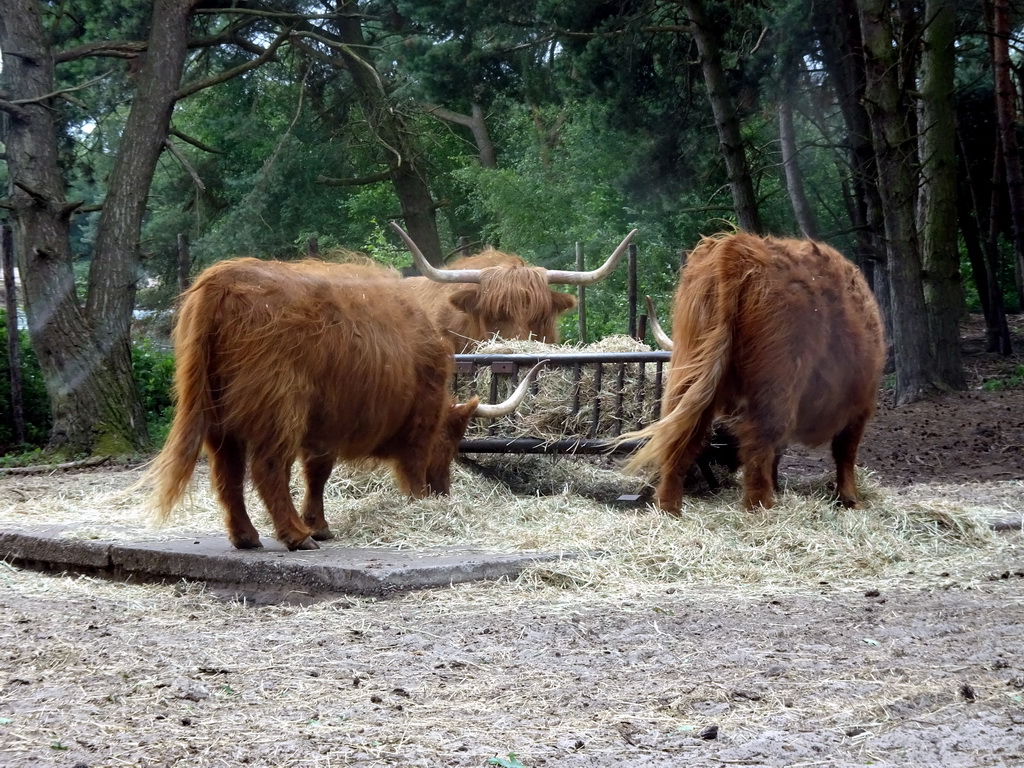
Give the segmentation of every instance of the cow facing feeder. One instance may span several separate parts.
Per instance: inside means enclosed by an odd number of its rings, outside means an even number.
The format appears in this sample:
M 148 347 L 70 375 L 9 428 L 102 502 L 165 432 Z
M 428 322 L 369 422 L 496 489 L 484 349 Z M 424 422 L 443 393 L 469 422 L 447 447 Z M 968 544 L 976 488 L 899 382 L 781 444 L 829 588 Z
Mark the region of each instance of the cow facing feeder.
M 476 344 L 496 336 L 507 339 L 534 339 L 545 343 L 558 344 L 557 318 L 577 304 L 572 295 L 550 289 L 549 285 L 591 285 L 608 277 L 618 264 L 637 230 L 632 230 L 601 267 L 591 271 L 553 270 L 528 265 L 521 257 L 490 249 L 476 255 L 459 259 L 448 268 L 438 269 L 429 263 L 413 240 L 400 226 L 392 221 L 391 226 L 405 242 L 422 276 L 407 279 L 432 317 L 448 333 L 457 353 L 472 351 Z
M 159 519 L 166 519 L 183 496 L 203 447 L 209 455 L 212 485 L 222 507 L 229 541 L 238 549 L 261 547 L 261 541 L 245 509 L 243 486 L 247 469 L 273 521 L 276 538 L 290 549 L 317 549 L 316 541 L 333 537 L 323 514 L 323 489 L 336 462 L 371 459 L 391 462 L 400 489 L 414 497 L 450 492 L 450 464 L 471 418 L 507 416 L 522 400 L 537 368 L 503 404 L 454 403 L 449 390 L 454 364 L 451 345 L 395 271 L 368 264 L 331 264 L 309 260 L 291 263 L 242 258 L 220 262 L 204 271 L 183 296 L 173 336 L 177 364 L 175 376 L 176 412 L 166 444 L 142 481 L 153 486 L 152 501 Z M 306 491 L 300 519 L 289 492 L 290 471 L 297 458 L 303 463 Z
M 739 444 L 739 457 L 744 469 L 744 507 L 771 507 L 779 460 L 786 445 L 795 441 L 812 447 L 830 441 L 835 465 L 838 501 L 849 508 L 858 504 L 855 476 L 856 454 L 863 432 L 874 412 L 885 356 L 885 346 L 879 307 L 858 268 L 833 249 L 815 241 L 771 238 L 740 233 L 704 238 L 690 254 L 675 296 L 671 356 L 661 420 L 639 431 L 623 435 L 620 439 L 649 439 L 627 464 L 628 471 L 655 464 L 661 475 L 655 498 L 660 509 L 678 514 L 681 506 L 685 473 L 702 448 L 715 417 L 725 417 Z

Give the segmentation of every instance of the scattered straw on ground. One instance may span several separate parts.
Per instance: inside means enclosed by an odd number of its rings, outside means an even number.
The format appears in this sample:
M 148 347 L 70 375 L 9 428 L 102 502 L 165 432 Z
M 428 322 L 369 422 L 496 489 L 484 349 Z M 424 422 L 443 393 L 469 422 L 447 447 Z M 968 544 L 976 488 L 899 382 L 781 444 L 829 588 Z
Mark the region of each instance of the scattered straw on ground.
M 646 507 L 606 503 L 621 494 L 639 494 L 645 481 L 590 462 L 559 457 L 508 456 L 493 460 L 507 479 L 515 474 L 518 493 L 488 475 L 455 465 L 453 496 L 411 501 L 399 494 L 387 469 L 365 472 L 338 466 L 326 490 L 327 516 L 339 546 L 392 546 L 407 549 L 468 545 L 498 551 L 539 550 L 572 553 L 574 558 L 536 566 L 522 579 L 531 586 L 548 583 L 564 588 L 617 592 L 655 584 L 712 584 L 751 585 L 803 583 L 807 579 L 853 581 L 949 570 L 949 562 L 983 561 L 998 552 L 1007 538 L 989 529 L 990 521 L 1014 511 L 1024 490 L 1020 482 L 989 484 L 983 492 L 966 486 L 913 486 L 895 491 L 877 486 L 868 475 L 859 477 L 865 503 L 862 509 L 846 510 L 829 503 L 830 477 L 801 482 L 783 492 L 772 510 L 751 513 L 740 509 L 738 482 L 711 497 L 688 497 L 681 517 L 666 516 Z M 125 493 L 139 471 L 119 471 L 25 479 L 0 490 L 0 521 L 23 523 L 77 522 L 77 536 L 96 538 L 166 538 L 197 533 L 223 535 L 219 509 L 201 465 L 186 501 L 165 528 L 151 528 L 138 492 Z M 260 501 L 250 492 L 249 511 L 262 536 L 273 535 Z M 534 488 L 536 495 L 525 495 L 524 487 Z
M 126 585 L 79 576 L 46 576 L 0 565 L 0 659 L 0 763 L 8 768 L 73 765 L 214 768 L 242 765 L 308 768 L 347 766 L 481 766 L 514 753 L 523 766 L 574 768 L 733 764 L 768 766 L 881 764 L 970 768 L 1019 764 L 1024 713 L 1018 700 L 1024 679 L 1018 654 L 1024 598 L 1014 578 L 992 581 L 991 567 L 1019 557 L 1019 534 L 994 534 L 986 521 L 1021 499 L 1022 483 L 887 490 L 863 476 L 864 510 L 839 510 L 826 501 L 827 479 L 796 482 L 767 513 L 743 513 L 735 485 L 715 497 L 689 500 L 681 518 L 595 501 L 616 487 L 635 492 L 641 481 L 586 462 L 520 457 L 517 475 L 533 479 L 539 495 L 516 494 L 484 475 L 457 466 L 452 498 L 409 502 L 399 496 L 388 473 L 337 470 L 328 489 L 327 512 L 340 544 L 422 548 L 466 544 L 502 551 L 561 550 L 578 556 L 529 570 L 516 583 L 466 585 L 383 601 L 343 598 L 305 607 L 222 603 L 195 586 Z M 188 502 L 165 530 L 145 529 L 138 496 L 124 493 L 138 470 L 24 478 L 0 487 L 0 523 L 83 523 L 88 536 L 179 535 L 188 530 L 222 534 L 217 507 L 201 471 Z M 253 501 L 255 523 L 268 536 L 266 517 Z

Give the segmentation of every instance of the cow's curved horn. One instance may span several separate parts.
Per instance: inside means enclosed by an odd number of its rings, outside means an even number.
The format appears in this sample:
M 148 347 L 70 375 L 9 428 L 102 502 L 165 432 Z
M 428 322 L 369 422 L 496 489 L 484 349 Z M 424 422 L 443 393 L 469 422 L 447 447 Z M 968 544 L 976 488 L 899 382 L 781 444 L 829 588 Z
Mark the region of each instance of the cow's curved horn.
M 618 264 L 632 239 L 636 234 L 638 230 L 634 228 L 625 238 L 604 264 L 597 269 L 590 271 L 546 270 L 548 284 L 590 285 L 601 281 L 609 276 Z
M 547 359 L 536 364 L 529 372 L 513 393 L 502 403 L 492 404 L 483 403 L 479 405 L 474 415 L 478 417 L 496 419 L 511 414 L 524 400 L 528 389 L 540 368 L 547 364 Z
M 671 338 L 663 329 L 657 317 L 655 306 L 650 296 L 645 296 L 649 319 L 650 327 L 653 335 L 660 348 L 667 351 L 672 351 L 674 348 L 674 344 Z
M 409 235 L 396 222 L 390 222 L 391 227 L 396 231 L 405 243 L 411 254 L 417 268 L 422 275 L 436 282 L 449 283 L 479 283 L 481 270 L 477 269 L 438 269 L 429 263 L 429 262 Z

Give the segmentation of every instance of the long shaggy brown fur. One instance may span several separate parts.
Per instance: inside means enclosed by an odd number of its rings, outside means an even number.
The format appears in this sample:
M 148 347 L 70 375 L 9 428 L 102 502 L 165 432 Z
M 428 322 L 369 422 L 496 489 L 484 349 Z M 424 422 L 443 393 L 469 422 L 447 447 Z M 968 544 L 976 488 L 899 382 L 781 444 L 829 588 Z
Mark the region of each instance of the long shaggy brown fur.
M 657 423 L 620 439 L 649 439 L 626 466 L 632 470 L 655 464 L 661 472 L 657 498 L 660 508 L 677 513 L 681 504 L 683 475 L 701 450 L 714 417 L 726 417 L 739 443 L 740 459 L 744 467 L 744 505 L 771 507 L 779 455 L 791 441 L 815 446 L 831 440 L 837 468 L 837 490 L 840 502 L 852 507 L 858 500 L 854 478 L 855 453 L 867 422 L 873 414 L 885 356 L 882 322 L 876 302 L 858 269 L 832 248 L 813 241 L 770 238 L 741 233 L 704 238 L 693 250 L 682 273 L 674 303 L 673 350 L 663 402 L 663 416 Z
M 446 329 L 457 352 L 471 351 L 477 343 L 496 336 L 507 339 L 534 339 L 545 343 L 558 344 L 557 318 L 575 306 L 576 300 L 572 295 L 549 288 L 544 268 L 530 266 L 518 256 L 490 249 L 479 254 L 459 259 L 448 266 L 452 269 L 484 269 L 479 284 L 460 284 L 438 283 L 424 277 L 408 278 L 424 305 L 441 328 Z
M 323 487 L 335 462 L 379 458 L 393 463 L 400 488 L 415 496 L 449 491 L 450 463 L 477 402 L 454 406 L 448 389 L 453 367 L 452 348 L 396 272 L 367 264 L 284 263 L 244 258 L 221 262 L 204 271 L 184 295 L 173 337 L 177 356 L 175 384 L 177 409 L 167 442 L 146 476 L 154 484 L 153 502 L 159 518 L 167 518 L 184 493 L 203 447 L 211 461 L 211 479 L 224 510 L 229 539 L 236 548 L 260 547 L 259 536 L 248 517 L 243 500 L 243 480 L 247 468 L 274 522 L 276 536 L 291 549 L 316 547 L 310 538 L 330 538 L 323 512 Z M 287 490 L 291 466 L 301 457 L 308 487 L 300 521 Z

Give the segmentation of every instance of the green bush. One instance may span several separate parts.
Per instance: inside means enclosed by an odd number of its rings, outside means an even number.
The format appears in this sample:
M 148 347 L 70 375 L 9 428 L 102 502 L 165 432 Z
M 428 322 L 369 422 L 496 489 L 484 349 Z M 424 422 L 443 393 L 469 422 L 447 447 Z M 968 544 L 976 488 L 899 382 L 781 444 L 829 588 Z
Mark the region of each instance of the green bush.
M 11 385 L 6 312 L 0 309 L 0 380 L 0 454 L 6 454 L 11 452 L 46 445 L 52 422 L 49 400 L 42 373 L 36 356 L 29 342 L 27 331 L 19 331 L 20 370 L 22 385 L 22 405 L 25 430 L 25 442 L 21 446 L 15 442 L 13 410 L 11 400 Z
M 0 309 L 0 429 L 0 455 L 23 453 L 44 447 L 48 440 L 52 424 L 51 408 L 42 372 L 26 331 L 20 331 L 20 366 L 22 382 L 23 415 L 25 426 L 25 443 L 16 444 L 14 436 L 10 373 L 7 351 L 7 329 L 5 313 Z M 173 386 L 174 358 L 172 353 L 145 339 L 133 344 L 132 354 L 134 375 L 140 398 L 147 417 L 147 428 L 152 439 L 157 446 L 164 441 L 173 416 L 172 390 Z
M 173 417 L 173 379 L 175 364 L 173 353 L 167 349 L 162 349 L 149 340 L 143 339 L 133 345 L 132 357 L 134 374 L 141 401 L 147 417 L 147 427 L 149 434 L 155 445 L 160 445 L 164 442 Z
M 984 390 L 991 391 L 1024 388 L 1024 365 L 1020 365 L 1012 372 L 1006 375 L 986 380 L 982 385 Z

